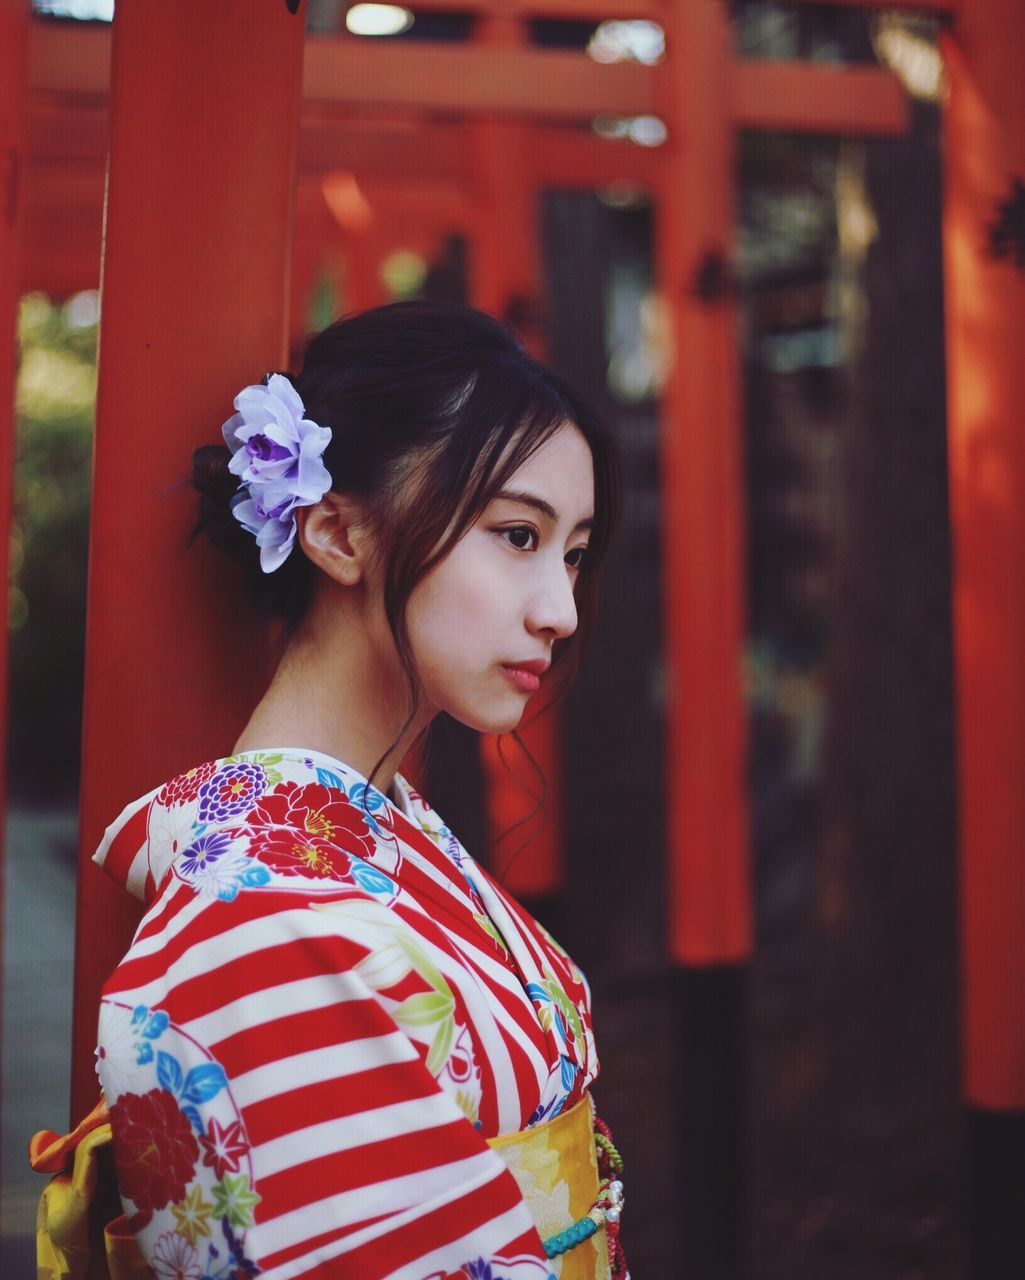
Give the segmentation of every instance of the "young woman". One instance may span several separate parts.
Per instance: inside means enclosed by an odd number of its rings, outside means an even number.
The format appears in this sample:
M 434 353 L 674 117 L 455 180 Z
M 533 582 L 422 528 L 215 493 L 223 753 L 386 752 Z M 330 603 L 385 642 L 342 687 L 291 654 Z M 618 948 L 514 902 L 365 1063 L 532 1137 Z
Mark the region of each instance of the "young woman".
M 618 504 L 618 468 L 608 439 L 584 403 L 489 316 L 458 306 L 402 302 L 337 322 L 311 341 L 299 376 L 272 375 L 239 393 L 221 446 L 199 449 L 194 462 L 204 529 L 243 563 L 260 608 L 284 621 L 285 645 L 275 676 L 228 756 L 193 767 L 129 806 L 109 829 L 95 859 L 148 906 L 127 956 L 103 989 L 97 1067 L 109 1108 L 122 1204 L 147 1264 L 161 1280 L 240 1277 L 435 1280 L 590 1280 L 627 1274 L 617 1234 L 622 1198 L 618 1159 L 588 1092 L 598 1072 L 586 982 L 570 958 L 475 862 L 396 767 L 440 710 L 485 733 L 513 732 L 532 698 L 549 701 L 570 675 Z

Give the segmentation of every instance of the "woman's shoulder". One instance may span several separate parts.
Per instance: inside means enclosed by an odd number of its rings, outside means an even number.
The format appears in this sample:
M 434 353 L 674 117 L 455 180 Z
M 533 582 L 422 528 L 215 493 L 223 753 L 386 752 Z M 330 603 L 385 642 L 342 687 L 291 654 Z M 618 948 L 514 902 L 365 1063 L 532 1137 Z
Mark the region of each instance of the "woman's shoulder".
M 199 878 L 197 885 L 234 895 L 227 880 L 230 867 L 241 871 L 239 842 L 244 831 L 250 838 L 263 832 L 261 865 L 316 880 L 340 869 L 343 855 L 370 856 L 390 802 L 352 767 L 327 755 L 297 747 L 242 752 L 193 765 L 129 803 L 108 827 L 93 860 L 133 896 L 149 904 L 173 867 Z M 292 830 L 304 838 L 290 844 L 266 839 L 267 831 Z

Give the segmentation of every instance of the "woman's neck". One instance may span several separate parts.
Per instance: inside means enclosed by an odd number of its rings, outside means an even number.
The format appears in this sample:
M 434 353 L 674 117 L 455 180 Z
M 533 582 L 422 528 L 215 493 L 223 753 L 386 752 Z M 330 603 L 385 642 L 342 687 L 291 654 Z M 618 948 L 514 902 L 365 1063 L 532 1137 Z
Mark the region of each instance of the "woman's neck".
M 388 630 L 367 625 L 351 596 L 331 594 L 316 601 L 300 632 L 291 641 L 269 685 L 234 746 L 234 752 L 290 746 L 316 750 L 350 765 L 368 779 L 380 761 L 373 781 L 380 790 L 391 791 L 395 770 L 431 717 L 423 715 L 395 746 L 408 714 L 408 693 Z

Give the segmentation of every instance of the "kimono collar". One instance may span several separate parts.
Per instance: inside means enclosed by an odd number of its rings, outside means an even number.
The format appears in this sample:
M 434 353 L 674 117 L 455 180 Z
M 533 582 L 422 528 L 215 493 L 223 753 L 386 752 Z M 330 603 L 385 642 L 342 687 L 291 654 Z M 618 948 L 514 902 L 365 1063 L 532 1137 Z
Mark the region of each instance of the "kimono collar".
M 459 846 L 441 820 L 407 780 L 396 773 L 393 800 L 371 784 L 354 768 L 324 753 L 299 747 L 245 752 L 201 764 L 169 780 L 127 806 L 107 830 L 92 859 L 133 896 L 149 904 L 176 859 L 184 855 L 196 839 L 243 826 L 249 821 L 267 823 L 267 799 L 276 800 L 285 792 L 297 797 L 296 806 L 287 806 L 282 820 L 292 823 L 341 795 L 357 812 L 352 816 L 366 826 L 366 858 L 387 875 L 397 875 L 409 847 L 431 863 L 437 880 L 458 882 L 461 897 L 462 875 L 454 875 L 452 850 Z

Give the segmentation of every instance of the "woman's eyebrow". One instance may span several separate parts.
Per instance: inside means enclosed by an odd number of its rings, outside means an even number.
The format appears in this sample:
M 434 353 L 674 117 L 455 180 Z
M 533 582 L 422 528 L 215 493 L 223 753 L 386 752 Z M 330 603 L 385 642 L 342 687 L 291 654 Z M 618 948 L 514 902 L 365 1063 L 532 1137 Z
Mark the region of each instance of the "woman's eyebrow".
M 536 509 L 554 522 L 558 522 L 558 515 L 555 509 L 545 499 L 525 491 L 516 491 L 502 490 L 494 495 L 494 500 L 504 500 L 524 505 Z M 580 520 L 574 530 L 586 530 L 591 528 L 594 522 L 593 517 Z

